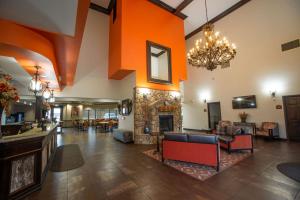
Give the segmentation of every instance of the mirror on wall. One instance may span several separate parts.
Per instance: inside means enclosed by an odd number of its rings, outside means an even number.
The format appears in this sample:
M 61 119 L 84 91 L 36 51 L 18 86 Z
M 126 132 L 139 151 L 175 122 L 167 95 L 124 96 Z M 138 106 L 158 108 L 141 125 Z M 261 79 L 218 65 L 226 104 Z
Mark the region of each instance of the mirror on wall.
M 172 77 L 171 56 L 171 49 L 162 45 L 154 43 L 150 41 L 147 41 L 147 62 L 148 78 L 148 82 L 151 82 L 163 84 L 171 84 L 172 82 Z

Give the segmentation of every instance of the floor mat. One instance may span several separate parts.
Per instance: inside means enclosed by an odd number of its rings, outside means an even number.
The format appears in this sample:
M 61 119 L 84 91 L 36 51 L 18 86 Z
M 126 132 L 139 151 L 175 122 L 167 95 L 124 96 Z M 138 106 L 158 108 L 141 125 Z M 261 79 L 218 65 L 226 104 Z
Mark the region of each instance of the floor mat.
M 54 172 L 61 172 L 70 170 L 78 168 L 84 165 L 84 160 L 82 156 L 81 151 L 78 145 L 76 144 L 71 144 L 67 145 L 59 146 L 56 151 L 55 154 L 50 170 Z
M 282 173 L 292 179 L 298 182 L 300 182 L 300 163 L 294 163 L 290 162 L 292 163 L 282 163 L 278 165 L 277 164 L 277 169 Z

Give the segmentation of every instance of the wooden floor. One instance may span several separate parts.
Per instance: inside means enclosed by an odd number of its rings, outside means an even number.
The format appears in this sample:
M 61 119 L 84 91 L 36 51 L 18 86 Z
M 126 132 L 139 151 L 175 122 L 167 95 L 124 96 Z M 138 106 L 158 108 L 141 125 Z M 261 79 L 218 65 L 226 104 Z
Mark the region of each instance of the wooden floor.
M 271 142 L 260 140 L 255 141 L 257 151 L 252 156 L 230 168 L 214 176 L 203 182 L 188 176 L 174 169 L 164 165 L 142 154 L 144 150 L 155 148 L 151 145 L 145 145 L 123 144 L 114 140 L 110 134 L 96 133 L 92 128 L 87 132 L 81 132 L 71 129 L 64 129 L 64 135 L 58 135 L 58 145 L 74 143 L 79 144 L 86 163 L 83 167 L 71 171 L 56 173 L 49 172 L 49 173 L 41 191 L 36 192 L 26 199 L 31 200 L 37 199 L 46 200 L 77 199 L 83 200 L 106 199 L 114 199 L 123 200 L 130 199 L 147 200 L 151 199 L 156 200 L 164 199 L 179 200 L 199 199 L 204 200 L 213 199 L 224 200 L 222 199 L 239 200 L 259 200 L 268 199 L 272 200 L 295 199 L 300 200 L 300 184 L 286 177 L 276 170 L 276 164 L 287 161 L 300 161 L 300 143 L 285 142 L 279 141 Z

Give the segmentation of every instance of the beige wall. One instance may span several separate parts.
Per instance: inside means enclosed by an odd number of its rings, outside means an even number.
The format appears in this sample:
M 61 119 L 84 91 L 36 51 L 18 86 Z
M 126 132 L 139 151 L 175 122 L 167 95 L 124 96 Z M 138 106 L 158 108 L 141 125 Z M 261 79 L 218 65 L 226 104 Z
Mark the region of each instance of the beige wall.
M 74 85 L 67 87 L 61 92 L 57 94 L 58 96 L 69 97 L 103 98 L 108 99 L 119 99 L 119 90 L 120 85 L 119 81 L 113 80 L 108 80 L 108 62 L 109 22 L 109 16 L 99 12 L 89 9 L 87 20 L 82 41 L 77 68 L 74 81 Z
M 135 86 L 135 73 L 130 74 L 130 75 L 122 80 L 108 80 L 108 52 L 109 48 L 108 44 L 109 40 L 109 17 L 106 15 L 90 9 L 89 11 L 81 47 L 75 78 L 74 85 L 70 87 L 66 87 L 63 91 L 57 94 L 58 96 L 67 97 L 101 98 L 108 99 L 121 100 L 127 98 L 133 98 L 133 89 Z M 120 117 L 120 121 L 119 128 L 128 129 L 133 130 L 133 114 L 130 115 L 123 118 Z M 67 106 L 64 106 L 64 119 L 71 119 L 71 105 Z M 82 108 L 81 107 L 80 118 L 81 118 L 83 114 Z
M 135 73 L 132 73 L 122 80 L 120 95 L 121 95 L 121 99 L 126 99 L 128 98 L 133 100 L 133 96 L 134 92 L 133 88 L 135 87 L 136 77 Z M 119 127 L 120 129 L 124 129 L 134 131 L 134 109 L 129 116 L 120 116 L 119 114 Z
M 63 120 L 69 120 L 82 119 L 83 113 L 83 106 L 81 105 L 76 105 L 66 104 L 68 105 L 64 105 L 63 110 Z M 71 113 L 72 109 L 73 106 L 77 106 L 79 111 L 79 113 L 78 117 L 74 118 L 71 117 Z
M 274 121 L 280 123 L 280 134 L 282 138 L 286 138 L 284 115 L 283 110 L 276 110 L 275 105 L 282 105 L 282 96 L 287 95 L 300 94 L 300 48 L 282 52 L 280 44 L 300 38 L 300 0 L 253 0 L 216 23 L 214 28 L 219 31 L 231 41 L 237 45 L 237 54 L 235 59 L 231 63 L 231 67 L 226 69 L 218 69 L 213 72 L 188 66 L 188 80 L 184 82 L 183 126 L 187 128 L 206 128 L 208 124 L 207 112 L 202 111 L 207 107 L 200 99 L 206 95 L 208 102 L 221 101 L 222 118 L 225 120 L 239 121 L 238 113 L 244 111 L 250 114 L 248 121 L 259 124 L 263 121 Z M 232 110 L 232 97 L 244 95 L 256 95 L 257 101 L 257 109 L 250 109 Z M 192 47 L 196 39 L 200 38 L 200 33 L 186 41 L 187 51 Z M 270 94 L 270 88 L 276 88 L 276 101 L 272 101 Z

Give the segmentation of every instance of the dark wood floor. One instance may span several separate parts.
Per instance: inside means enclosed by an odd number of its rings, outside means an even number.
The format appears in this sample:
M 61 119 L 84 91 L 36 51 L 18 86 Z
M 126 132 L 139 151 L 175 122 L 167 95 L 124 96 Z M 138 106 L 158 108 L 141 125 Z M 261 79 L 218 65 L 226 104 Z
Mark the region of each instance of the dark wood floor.
M 145 200 L 174 199 L 199 199 L 204 200 L 213 199 L 224 200 L 222 199 L 241 200 L 259 200 L 268 199 L 272 200 L 295 199 L 300 200 L 300 184 L 286 177 L 276 170 L 276 164 L 287 161 L 300 161 L 300 143 L 284 142 L 267 142 L 263 140 L 256 140 L 255 143 L 257 150 L 254 155 L 226 170 L 203 182 L 188 176 L 176 170 L 162 164 L 140 153 L 145 150 L 154 148 L 154 146 L 145 145 L 123 144 L 114 140 L 110 134 L 96 133 L 92 128 L 87 132 L 81 132 L 71 129 L 64 129 L 64 134 L 58 136 L 59 145 L 64 144 L 76 143 L 80 145 L 81 150 L 85 159 L 85 166 L 71 171 L 56 173 L 49 172 L 49 173 L 41 191 L 36 192 L 26 199 L 31 200 L 40 199 L 47 200 L 76 199 L 84 200 L 105 199 L 117 199 L 121 200 L 132 199 Z

